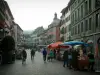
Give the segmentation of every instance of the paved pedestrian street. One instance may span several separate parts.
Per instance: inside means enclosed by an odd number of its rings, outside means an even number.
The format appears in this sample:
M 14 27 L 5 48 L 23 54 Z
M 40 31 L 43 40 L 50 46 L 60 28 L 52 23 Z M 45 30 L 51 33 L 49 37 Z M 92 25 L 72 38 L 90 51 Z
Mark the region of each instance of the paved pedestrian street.
M 15 64 L 11 64 L 0 66 L 0 75 L 99 75 L 99 74 L 91 72 L 76 71 L 68 69 L 69 68 L 65 68 L 61 65 L 64 63 L 55 60 L 52 62 L 48 62 L 44 63 L 42 58 L 42 54 L 38 52 L 37 51 L 35 57 L 33 61 L 31 61 L 30 52 L 31 51 L 27 51 L 28 55 L 27 61 L 25 66 L 25 63 L 23 66 L 21 60 L 16 60 Z

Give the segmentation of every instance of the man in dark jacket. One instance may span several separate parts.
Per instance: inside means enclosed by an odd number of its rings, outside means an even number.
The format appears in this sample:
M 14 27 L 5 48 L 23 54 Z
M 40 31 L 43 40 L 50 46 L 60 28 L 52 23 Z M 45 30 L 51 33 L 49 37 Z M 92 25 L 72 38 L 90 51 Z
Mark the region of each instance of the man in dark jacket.
M 63 55 L 63 60 L 64 62 L 63 67 L 65 67 L 66 63 L 68 68 L 68 51 L 66 50 Z
M 94 56 L 90 51 L 88 55 L 89 59 L 89 65 L 88 69 L 92 71 L 94 70 L 94 66 L 95 62 Z
M 23 49 L 22 54 L 22 65 L 25 61 L 26 63 L 27 53 L 25 50 L 25 49 Z
M 77 50 L 73 50 L 72 53 L 72 66 L 74 69 L 75 70 L 79 69 L 78 68 L 78 55 L 79 55 Z
M 32 59 L 33 57 L 34 59 L 35 52 L 32 48 L 31 53 L 31 61 Z
M 44 47 L 43 54 L 43 59 L 45 63 L 46 60 L 47 52 L 45 48 Z

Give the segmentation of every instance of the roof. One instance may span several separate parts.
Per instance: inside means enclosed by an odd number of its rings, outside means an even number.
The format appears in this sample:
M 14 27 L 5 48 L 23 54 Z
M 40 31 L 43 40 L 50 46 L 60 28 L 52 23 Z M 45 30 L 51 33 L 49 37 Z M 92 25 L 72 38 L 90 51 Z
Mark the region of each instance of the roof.
M 54 17 L 53 21 L 48 27 L 50 26 L 50 28 L 55 26 L 59 25 L 60 19 L 57 18 L 57 14 L 55 14 Z
M 7 9 L 9 14 L 14 21 L 14 18 L 11 11 L 7 2 L 5 1 L 4 1 L 6 9 Z
M 60 13 L 64 13 L 68 11 L 68 9 L 71 5 L 71 1 L 69 1 L 68 5 L 60 11 L 62 12 Z

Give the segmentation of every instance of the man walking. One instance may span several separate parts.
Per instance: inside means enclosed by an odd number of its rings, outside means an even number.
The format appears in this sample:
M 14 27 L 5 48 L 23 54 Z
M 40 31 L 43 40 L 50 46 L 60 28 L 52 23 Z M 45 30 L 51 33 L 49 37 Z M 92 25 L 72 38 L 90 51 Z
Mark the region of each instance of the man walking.
M 25 50 L 26 49 L 23 49 L 22 54 L 22 63 L 23 65 L 25 61 L 26 63 L 27 53 Z
M 68 68 L 68 51 L 66 50 L 63 55 L 63 60 L 64 62 L 63 67 L 65 67 L 66 63 Z
M 89 58 L 89 65 L 88 69 L 92 71 L 94 71 L 94 67 L 95 61 L 93 53 L 89 52 L 88 56 Z
M 31 53 L 31 60 L 34 58 L 35 52 L 32 48 Z
M 43 59 L 45 63 L 46 61 L 47 52 L 45 48 L 44 47 L 43 54 Z

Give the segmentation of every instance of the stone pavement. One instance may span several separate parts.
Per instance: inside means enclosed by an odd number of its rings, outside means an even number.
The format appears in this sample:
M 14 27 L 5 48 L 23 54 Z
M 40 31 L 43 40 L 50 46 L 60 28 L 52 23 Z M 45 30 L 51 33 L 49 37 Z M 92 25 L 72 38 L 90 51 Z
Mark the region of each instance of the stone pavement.
M 11 64 L 0 66 L 0 75 L 100 75 L 96 73 L 92 73 L 79 71 L 70 70 L 70 69 L 62 67 L 62 64 L 64 63 L 54 60 L 52 61 L 54 62 L 50 62 L 44 63 L 43 61 L 42 54 L 38 52 L 36 52 L 36 55 L 33 61 L 31 61 L 30 55 L 30 51 L 27 51 L 28 55 L 28 56 L 27 60 L 26 65 L 22 65 L 22 64 L 21 60 L 16 60 L 15 64 Z

